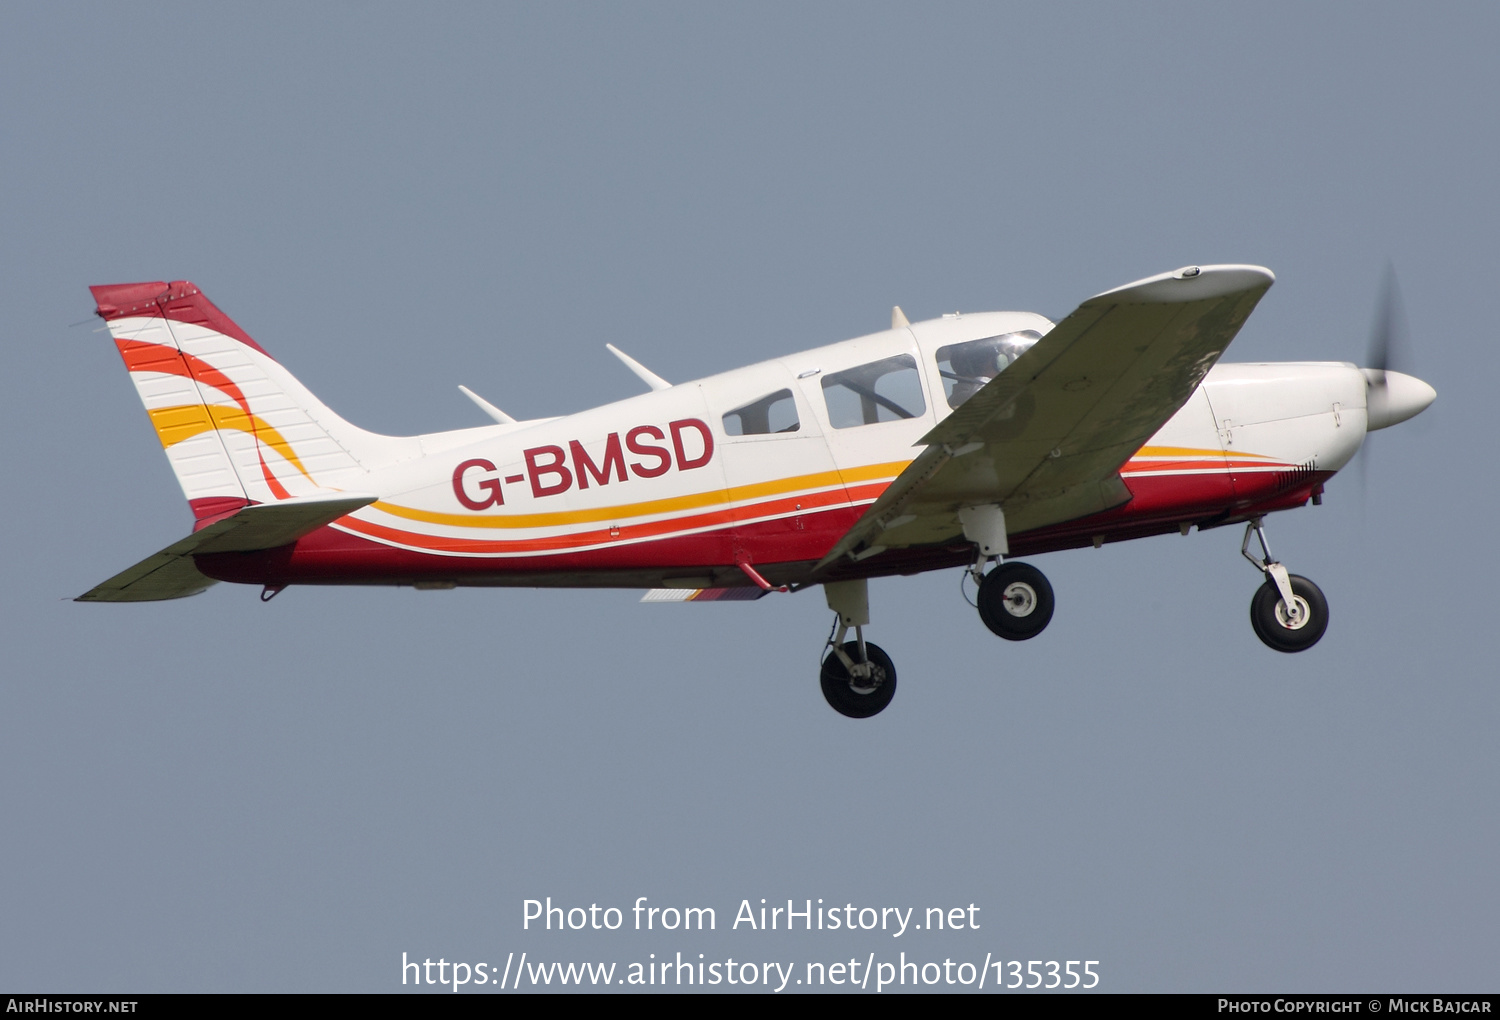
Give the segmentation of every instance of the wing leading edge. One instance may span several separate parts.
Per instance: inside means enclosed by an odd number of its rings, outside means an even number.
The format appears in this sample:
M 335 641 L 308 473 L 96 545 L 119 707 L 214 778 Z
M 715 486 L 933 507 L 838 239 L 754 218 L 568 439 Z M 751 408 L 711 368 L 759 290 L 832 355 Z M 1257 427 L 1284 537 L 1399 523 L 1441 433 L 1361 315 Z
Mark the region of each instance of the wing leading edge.
M 1268 269 L 1247 265 L 1191 267 L 1138 281 L 1088 299 L 1012 364 L 922 438 L 925 448 L 818 565 L 820 570 L 845 555 L 869 555 L 875 549 L 913 546 L 949 541 L 962 533 L 958 510 L 992 503 L 1004 509 L 1008 532 L 1015 533 L 1070 520 L 1119 505 L 1130 498 L 1117 470 L 1184 405 L 1275 279 Z

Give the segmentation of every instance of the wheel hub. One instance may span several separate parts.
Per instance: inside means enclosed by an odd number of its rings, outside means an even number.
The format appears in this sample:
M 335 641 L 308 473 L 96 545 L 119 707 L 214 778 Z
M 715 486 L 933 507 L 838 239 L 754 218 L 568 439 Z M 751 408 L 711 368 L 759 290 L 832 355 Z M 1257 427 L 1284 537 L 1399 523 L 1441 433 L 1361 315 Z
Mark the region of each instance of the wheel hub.
M 870 663 L 868 675 L 862 676 L 855 674 L 850 674 L 849 687 L 853 692 L 862 696 L 872 694 L 884 683 L 885 675 L 883 668 L 874 663 Z
M 1012 582 L 1003 591 L 1003 606 L 1008 614 L 1015 617 L 1027 617 L 1035 610 L 1037 603 L 1037 593 L 1032 586 L 1023 582 Z
M 1295 631 L 1304 628 L 1311 618 L 1311 610 L 1308 602 L 1302 596 L 1294 596 L 1294 604 L 1292 613 L 1288 613 L 1285 600 L 1278 601 L 1275 607 L 1275 614 L 1278 624 L 1285 629 Z

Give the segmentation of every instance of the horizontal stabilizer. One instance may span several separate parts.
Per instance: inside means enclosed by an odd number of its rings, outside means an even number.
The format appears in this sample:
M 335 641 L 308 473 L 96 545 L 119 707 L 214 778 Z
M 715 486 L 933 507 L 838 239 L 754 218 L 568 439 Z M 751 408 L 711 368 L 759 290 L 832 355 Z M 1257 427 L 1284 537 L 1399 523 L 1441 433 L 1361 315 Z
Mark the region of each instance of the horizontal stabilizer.
M 693 589 L 664 588 L 648 590 L 640 602 L 748 601 L 758 599 L 769 592 L 765 589 L 754 586 Z
M 81 601 L 115 602 L 168 600 L 199 594 L 217 582 L 199 571 L 190 555 L 176 553 L 174 545 L 136 564 L 75 599 Z M 186 545 L 192 539 L 186 539 L 176 545 Z
M 120 573 L 80 596 L 74 601 L 124 602 L 166 600 L 196 595 L 217 582 L 198 571 L 192 556 L 210 553 L 251 551 L 281 547 L 377 499 L 372 495 L 339 493 L 333 496 L 320 495 L 245 507 L 232 515 L 203 528 Z

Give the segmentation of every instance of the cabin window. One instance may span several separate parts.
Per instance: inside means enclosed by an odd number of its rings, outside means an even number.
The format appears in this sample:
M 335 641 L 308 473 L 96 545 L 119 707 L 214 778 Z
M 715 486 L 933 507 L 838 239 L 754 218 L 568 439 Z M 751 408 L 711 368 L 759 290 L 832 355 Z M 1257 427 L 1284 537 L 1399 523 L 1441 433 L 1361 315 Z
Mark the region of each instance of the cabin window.
M 790 389 L 783 389 L 724 414 L 722 420 L 725 433 L 730 436 L 764 435 L 778 433 L 791 433 L 799 430 L 800 424 L 795 401 Z
M 919 373 L 913 356 L 903 354 L 824 376 L 821 382 L 831 425 L 839 429 L 917 417 L 926 412 Z
M 1039 332 L 1030 329 L 938 348 L 936 358 L 949 406 L 956 409 L 987 383 L 1017 359 L 1042 336 Z

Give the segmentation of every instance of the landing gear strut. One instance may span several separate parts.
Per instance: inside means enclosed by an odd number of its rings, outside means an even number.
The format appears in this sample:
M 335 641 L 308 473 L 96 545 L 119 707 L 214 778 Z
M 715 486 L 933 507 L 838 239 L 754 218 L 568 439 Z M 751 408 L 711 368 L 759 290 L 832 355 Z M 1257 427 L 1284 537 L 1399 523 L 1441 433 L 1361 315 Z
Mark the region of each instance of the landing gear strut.
M 1305 577 L 1289 574 L 1284 565 L 1272 559 L 1262 526 L 1263 518 L 1255 517 L 1247 525 L 1241 551 L 1243 556 L 1265 574 L 1266 579 L 1252 600 L 1250 611 L 1252 628 L 1263 643 L 1275 650 L 1290 653 L 1303 651 L 1317 643 L 1326 631 L 1329 614 L 1326 600 L 1320 589 Z M 1258 539 L 1262 555 L 1259 559 L 1248 551 L 1252 534 Z
M 827 644 L 827 651 L 822 661 L 820 681 L 823 694 L 829 705 L 842 715 L 853 718 L 867 718 L 877 714 L 890 704 L 896 690 L 896 671 L 891 659 L 879 646 L 864 640 L 863 627 L 869 623 L 867 581 L 862 580 L 825 583 L 825 595 L 829 605 L 838 615 Z M 855 633 L 855 641 L 844 641 L 851 626 Z

